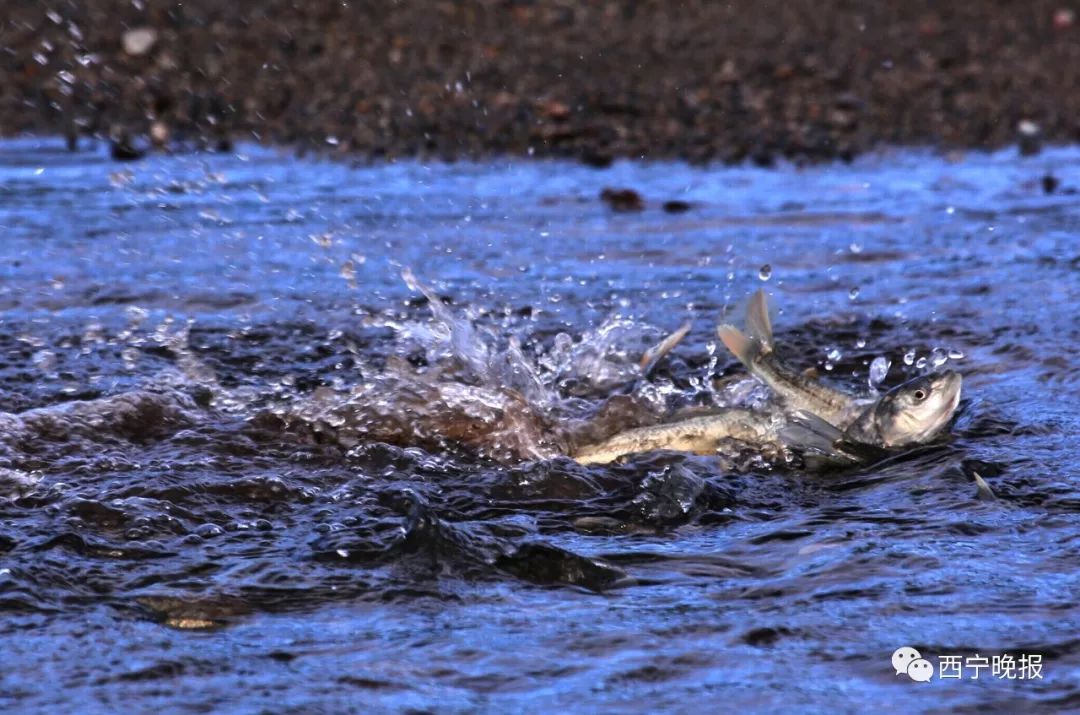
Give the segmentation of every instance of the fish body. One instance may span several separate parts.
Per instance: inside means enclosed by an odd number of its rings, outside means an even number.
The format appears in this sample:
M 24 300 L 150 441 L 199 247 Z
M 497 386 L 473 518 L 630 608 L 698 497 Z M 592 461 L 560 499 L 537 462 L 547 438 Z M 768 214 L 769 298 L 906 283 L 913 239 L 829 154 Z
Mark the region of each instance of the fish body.
M 784 420 L 775 415 L 743 409 L 730 409 L 718 414 L 628 430 L 597 444 L 583 446 L 574 452 L 573 458 L 581 464 L 605 464 L 626 455 L 663 449 L 688 452 L 705 455 L 715 454 L 721 441 L 730 439 L 761 446 L 768 444 L 779 444 L 779 433 Z

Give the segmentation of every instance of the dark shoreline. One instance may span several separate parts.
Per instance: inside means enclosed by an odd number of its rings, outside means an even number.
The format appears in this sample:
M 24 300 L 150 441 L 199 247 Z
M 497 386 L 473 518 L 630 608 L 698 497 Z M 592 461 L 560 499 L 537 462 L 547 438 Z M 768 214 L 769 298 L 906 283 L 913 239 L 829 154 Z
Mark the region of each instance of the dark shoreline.
M 1021 139 L 1024 150 L 1035 150 L 1043 139 L 1056 143 L 1080 141 L 1080 23 L 1060 1 L 939 8 L 927 1 L 860 7 L 848 2 L 713 3 L 693 0 L 677 10 L 662 2 L 580 3 L 541 1 L 370 3 L 311 2 L 297 9 L 284 0 L 223 5 L 209 0 L 166 5 L 95 0 L 48 9 L 28 0 L 12 0 L 0 39 L 0 135 L 63 133 L 73 142 L 90 135 L 114 139 L 118 158 L 133 158 L 153 142 L 213 148 L 248 140 L 357 157 L 489 158 L 506 155 L 564 157 L 601 165 L 621 157 L 771 164 L 780 157 L 800 162 L 851 158 L 876 147 L 918 145 L 938 149 L 996 149 Z

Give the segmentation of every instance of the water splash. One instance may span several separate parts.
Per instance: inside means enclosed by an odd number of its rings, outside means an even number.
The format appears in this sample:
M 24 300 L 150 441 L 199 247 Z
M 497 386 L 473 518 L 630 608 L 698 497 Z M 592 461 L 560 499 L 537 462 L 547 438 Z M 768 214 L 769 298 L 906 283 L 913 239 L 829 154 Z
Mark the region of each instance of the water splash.
M 891 362 L 885 356 L 879 356 L 874 358 L 870 366 L 868 381 L 871 388 L 877 388 L 885 381 L 891 366 Z

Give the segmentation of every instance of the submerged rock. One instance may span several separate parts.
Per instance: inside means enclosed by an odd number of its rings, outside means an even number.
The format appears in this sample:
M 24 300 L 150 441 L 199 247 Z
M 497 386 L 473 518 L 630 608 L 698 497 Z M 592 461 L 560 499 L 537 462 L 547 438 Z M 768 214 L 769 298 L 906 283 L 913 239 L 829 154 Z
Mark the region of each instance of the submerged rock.
M 626 188 L 609 188 L 602 189 L 600 196 L 601 200 L 613 210 L 619 212 L 636 212 L 644 209 L 644 200 L 638 192 L 632 189 Z

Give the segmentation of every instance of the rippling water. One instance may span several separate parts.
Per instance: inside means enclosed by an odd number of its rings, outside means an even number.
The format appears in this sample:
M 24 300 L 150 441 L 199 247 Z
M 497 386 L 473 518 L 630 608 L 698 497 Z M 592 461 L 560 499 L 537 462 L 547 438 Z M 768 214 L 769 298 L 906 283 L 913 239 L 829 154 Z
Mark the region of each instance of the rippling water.
M 1063 711 L 1080 706 L 1079 445 L 1080 150 L 1065 147 L 1025 160 L 1008 153 L 947 159 L 920 152 L 891 152 L 846 166 L 768 170 L 626 163 L 601 171 L 560 163 L 346 166 L 245 147 L 239 155 L 157 157 L 119 165 L 97 150 L 68 154 L 53 140 L 0 143 L 0 406 L 7 414 L 0 446 L 0 703 L 5 710 L 378 711 L 696 711 L 714 704 L 732 709 L 866 712 L 883 704 L 902 711 Z M 494 383 L 536 380 L 536 392 L 578 423 L 651 418 L 671 406 L 715 405 L 743 372 L 716 344 L 713 327 L 761 284 L 775 297 L 778 337 L 791 361 L 851 390 L 865 388 L 871 359 L 886 356 L 893 384 L 936 356 L 965 375 L 965 397 L 951 440 L 871 466 L 825 473 L 662 452 L 599 468 L 478 448 L 560 425 L 520 422 Z M 1042 654 L 1042 679 L 939 679 L 923 685 L 895 676 L 888 658 L 906 644 L 928 656 Z M 367 385 L 365 408 L 380 412 L 344 443 L 290 418 L 309 404 Z M 449 384 L 480 411 L 473 421 L 447 418 L 460 440 L 419 431 Z M 646 382 L 633 373 L 637 354 L 687 319 L 693 331 Z M 459 344 L 400 276 L 406 266 L 441 295 L 459 327 Z M 463 352 L 511 365 L 499 376 L 439 372 L 446 357 Z M 633 187 L 646 198 L 642 212 L 614 213 L 597 198 L 604 187 Z M 998 498 L 978 499 L 974 473 L 984 477 Z M 670 199 L 691 203 L 684 213 L 661 210 Z

